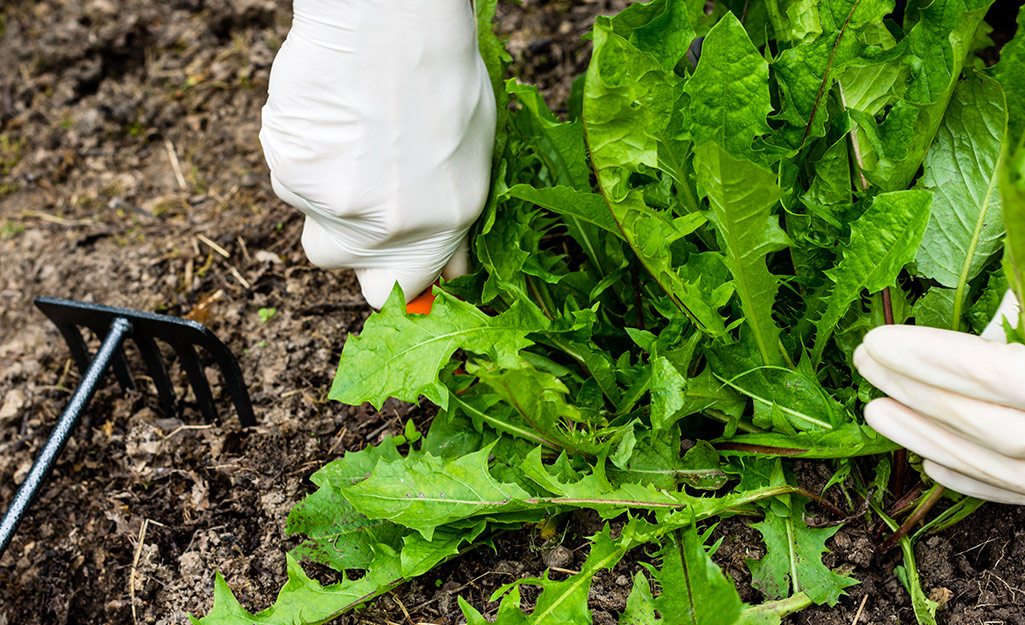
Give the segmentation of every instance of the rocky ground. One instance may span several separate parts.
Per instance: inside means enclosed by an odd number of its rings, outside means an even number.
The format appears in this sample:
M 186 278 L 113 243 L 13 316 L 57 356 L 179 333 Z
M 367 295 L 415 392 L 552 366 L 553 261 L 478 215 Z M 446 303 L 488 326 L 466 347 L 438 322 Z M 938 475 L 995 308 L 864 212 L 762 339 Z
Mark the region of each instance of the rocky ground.
M 140 390 L 121 395 L 113 383 L 100 391 L 0 565 L 0 624 L 131 623 L 179 624 L 210 609 L 214 571 L 220 570 L 249 609 L 267 607 L 285 579 L 284 552 L 295 543 L 282 532 L 289 508 L 312 488 L 307 477 L 331 458 L 398 433 L 406 419 L 427 420 L 432 410 L 394 402 L 379 411 L 325 401 L 326 393 L 345 338 L 360 329 L 369 312 L 350 272 L 320 272 L 306 263 L 298 241 L 302 219 L 273 196 L 257 138 L 270 64 L 289 27 L 290 3 L 283 0 L 40 0 L 30 2 L 0 1 L 0 307 L 0 504 L 9 502 L 79 379 L 60 336 L 31 304 L 34 296 L 49 295 L 155 311 L 205 322 L 239 357 L 260 425 L 243 431 L 225 400 L 221 422 L 208 426 L 192 408 L 179 420 L 162 416 L 142 364 L 133 364 Z M 946 602 L 940 613 L 942 624 L 1025 624 L 1025 514 L 1013 507 L 986 506 L 968 521 L 919 545 L 919 562 L 926 587 Z M 527 533 L 502 538 L 496 552 L 480 548 L 389 594 L 341 623 L 459 623 L 455 595 L 461 595 L 486 612 L 491 590 L 517 577 L 539 575 L 547 565 L 569 570 L 581 563 L 594 519 L 576 516 L 560 545 L 539 545 Z M 508 38 L 516 75 L 541 85 L 550 102 L 563 109 L 571 81 L 586 65 L 589 44 L 579 39 L 595 14 L 621 9 L 625 0 L 502 2 L 499 27 Z M 910 604 L 893 571 L 897 555 L 876 556 L 874 528 L 856 520 L 832 539 L 832 564 L 851 566 L 861 582 L 836 608 L 808 610 L 786 622 L 848 625 L 866 596 L 860 624 L 912 623 Z M 742 586 L 750 579 L 743 559 L 760 555 L 759 536 L 740 519 L 730 519 L 718 530 L 728 537 L 716 558 Z M 598 578 L 592 599 L 596 623 L 613 623 L 629 589 L 630 562 Z M 185 377 L 174 369 L 176 384 L 185 391 Z M 758 600 L 747 586 L 744 598 Z

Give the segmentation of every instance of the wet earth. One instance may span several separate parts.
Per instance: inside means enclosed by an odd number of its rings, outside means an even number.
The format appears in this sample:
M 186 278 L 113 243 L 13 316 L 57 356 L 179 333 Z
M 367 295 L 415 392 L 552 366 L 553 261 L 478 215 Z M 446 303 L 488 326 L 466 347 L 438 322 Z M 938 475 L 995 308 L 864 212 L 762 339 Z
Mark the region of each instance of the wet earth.
M 58 462 L 55 471 L 0 563 L 0 624 L 181 624 L 211 608 L 214 571 L 221 570 L 243 604 L 253 611 L 268 606 L 285 580 L 285 551 L 297 542 L 283 533 L 291 506 L 313 488 L 307 477 L 334 457 L 399 433 L 407 418 L 426 423 L 432 408 L 389 402 L 379 411 L 325 400 L 344 340 L 370 315 L 351 272 L 323 272 L 307 264 L 299 244 L 301 217 L 273 197 L 257 136 L 271 62 L 289 27 L 290 2 L 270 0 L 40 0 L 33 2 L 0 1 L 0 393 L 0 504 L 9 502 L 80 378 L 58 333 L 32 305 L 36 295 L 56 296 L 189 317 L 209 326 L 239 358 L 260 425 L 244 431 L 227 401 L 220 401 L 221 420 L 207 425 L 193 405 L 177 419 L 161 414 L 152 382 L 135 353 L 129 354 L 138 389 L 122 394 L 112 382 L 100 390 Z M 1025 511 L 988 504 L 966 521 L 917 545 L 919 565 L 926 589 L 942 602 L 941 624 L 1025 624 Z M 340 623 L 461 623 L 457 595 L 493 617 L 492 590 L 518 577 L 539 576 L 548 565 L 567 572 L 582 564 L 597 519 L 575 514 L 554 541 L 544 542 L 526 531 L 501 537 L 495 550 L 477 549 L 388 594 Z M 595 14 L 616 12 L 625 0 L 528 0 L 500 4 L 500 29 L 508 39 L 516 76 L 541 85 L 548 100 L 563 111 L 571 82 L 587 64 L 588 42 L 581 40 Z M 859 624 L 910 623 L 914 618 L 906 593 L 893 573 L 899 554 L 877 554 L 876 527 L 856 518 L 832 539 L 827 564 L 848 567 L 860 581 L 835 608 L 815 608 L 787 618 L 787 624 L 850 625 L 860 611 Z M 744 518 L 732 518 L 716 530 L 725 539 L 715 558 L 751 601 L 760 601 L 743 560 L 763 554 L 761 540 Z M 614 623 L 623 608 L 636 562 L 628 560 L 596 579 L 590 600 L 595 623 Z M 824 480 L 821 467 L 808 463 L 797 470 L 810 483 Z M 174 365 L 170 370 L 179 394 L 187 394 L 186 377 Z M 207 367 L 216 393 L 222 385 L 215 367 Z

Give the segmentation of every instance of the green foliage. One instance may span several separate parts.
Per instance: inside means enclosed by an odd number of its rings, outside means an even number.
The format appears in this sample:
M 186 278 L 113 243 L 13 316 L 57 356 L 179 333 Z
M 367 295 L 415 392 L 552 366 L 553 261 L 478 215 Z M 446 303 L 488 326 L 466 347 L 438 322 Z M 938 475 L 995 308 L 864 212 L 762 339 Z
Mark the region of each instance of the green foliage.
M 257 310 L 258 314 L 258 317 L 261 323 L 265 323 L 269 321 L 277 312 L 276 308 L 261 308 Z
M 975 54 L 988 31 L 979 27 L 988 3 L 976 0 L 909 2 L 903 25 L 884 21 L 894 4 L 886 0 L 777 1 L 751 4 L 742 21 L 737 3 L 654 0 L 596 20 L 589 71 L 575 85 L 570 122 L 550 112 L 535 87 L 505 80 L 505 49 L 489 29 L 497 0 L 478 0 L 481 47 L 500 105 L 492 194 L 474 233 L 475 272 L 442 285 L 430 316 L 405 314 L 399 291 L 345 346 L 330 397 L 348 403 L 429 400 L 439 409 L 423 435 L 410 424 L 404 435 L 335 460 L 312 476 L 318 488 L 289 515 L 288 532 L 305 538 L 288 556 L 288 581 L 273 606 L 255 615 L 243 610 L 218 576 L 213 610 L 200 623 L 323 623 L 505 531 L 589 509 L 609 523 L 591 539 L 587 561 L 569 577 L 519 580 L 496 591 L 499 625 L 592 622 L 587 601 L 593 577 L 637 549 L 651 556 L 634 578 L 621 623 L 778 624 L 785 615 L 813 604 L 835 605 L 854 579 L 823 564 L 827 540 L 838 530 L 806 526 L 805 507 L 865 500 L 881 511 L 895 446 L 866 426 L 859 413 L 874 392 L 853 368 L 851 358 L 863 335 L 890 313 L 897 322 L 981 331 L 1008 286 L 1025 294 L 1025 32 L 1006 45 L 999 64 L 981 74 Z M 754 516 L 767 553 L 748 565 L 765 602 L 747 606 L 713 559 L 715 518 L 740 512 Z M 833 477 L 822 494 L 798 489 L 789 463 L 796 457 L 830 462 Z M 915 571 L 911 538 L 904 538 L 904 577 L 921 623 L 934 618 Z M 303 573 L 301 559 L 339 570 L 341 581 L 325 587 Z M 976 508 L 962 499 L 934 523 L 953 523 Z M 488 622 L 474 607 L 459 599 L 468 624 Z M 526 604 L 521 586 L 537 586 L 533 606 Z

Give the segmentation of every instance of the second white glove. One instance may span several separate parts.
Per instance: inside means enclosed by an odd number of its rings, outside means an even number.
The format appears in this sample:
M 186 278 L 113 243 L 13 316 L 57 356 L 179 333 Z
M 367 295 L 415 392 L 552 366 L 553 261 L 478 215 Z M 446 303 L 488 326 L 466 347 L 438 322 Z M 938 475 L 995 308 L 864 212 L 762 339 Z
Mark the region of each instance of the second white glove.
M 380 309 L 397 281 L 410 301 L 445 271 L 447 278 L 466 272 L 466 233 L 483 208 L 487 196 L 496 118 L 494 94 L 477 46 L 474 17 L 469 0 L 295 0 L 293 26 L 273 64 L 260 137 L 278 197 L 307 214 L 302 243 L 310 262 L 324 268 L 354 268 L 368 303 Z
M 964 494 L 1001 503 L 1025 504 L 1025 344 L 1006 344 L 1002 325 L 1005 315 L 1013 324 L 1017 318 L 1017 302 L 1009 292 L 991 324 L 980 336 L 926 327 L 904 326 L 883 326 L 871 330 L 854 353 L 854 363 L 861 374 L 871 383 L 891 397 L 872 401 L 865 409 L 865 420 L 878 432 L 925 458 L 924 469 L 934 480 Z

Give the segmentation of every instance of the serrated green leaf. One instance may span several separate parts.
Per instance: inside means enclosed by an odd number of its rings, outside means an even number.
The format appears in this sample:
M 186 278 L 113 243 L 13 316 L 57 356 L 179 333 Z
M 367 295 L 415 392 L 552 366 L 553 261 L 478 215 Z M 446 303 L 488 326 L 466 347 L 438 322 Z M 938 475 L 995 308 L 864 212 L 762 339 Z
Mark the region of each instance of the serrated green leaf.
M 392 461 L 381 460 L 367 479 L 356 484 L 341 489 L 342 494 L 359 512 L 371 519 L 387 520 L 419 532 L 428 541 L 440 525 L 484 514 L 524 509 L 523 500 L 530 498 L 530 494 L 515 484 L 497 482 L 488 471 L 489 446 L 477 452 L 451 460 L 445 460 L 429 455 L 417 458 Z
M 626 483 L 616 486 L 608 481 L 602 464 L 595 465 L 592 472 L 573 482 L 565 482 L 560 476 L 551 474 L 542 462 L 539 450 L 534 450 L 524 460 L 521 467 L 524 476 L 555 496 L 550 502 L 597 510 L 604 518 L 614 518 L 629 508 L 657 510 L 681 509 L 696 501 L 684 493 L 662 491 L 648 485 Z
M 714 408 L 731 417 L 740 417 L 745 407 L 746 399 L 728 385 L 716 378 L 711 369 L 706 368 L 699 375 L 687 379 L 684 395 L 684 405 L 679 414 L 688 415 L 702 412 L 710 408 Z
M 651 377 L 649 385 L 651 396 L 651 422 L 653 431 L 658 432 L 666 429 L 675 423 L 675 417 L 684 406 L 684 389 L 686 385 L 686 380 L 672 364 L 666 358 L 656 358 L 651 365 Z
M 848 108 L 873 116 L 881 112 L 886 105 L 892 103 L 902 95 L 906 85 L 906 79 L 909 69 L 902 59 L 893 59 L 888 61 L 862 66 L 853 66 L 846 69 L 839 77 L 843 101 Z M 864 43 L 883 49 L 893 49 L 897 44 L 896 39 L 883 23 L 866 24 L 858 35 Z
M 543 159 L 552 179 L 552 185 L 570 186 L 579 190 L 589 190 L 590 169 L 582 125 L 579 121 L 563 122 L 556 118 L 545 103 L 536 86 L 523 84 L 511 79 L 506 82 L 506 89 L 509 94 L 514 96 L 525 112 L 530 125 L 526 130 L 537 139 L 540 144 L 538 154 Z
M 634 575 L 632 588 L 626 602 L 626 607 L 619 620 L 620 625 L 658 625 L 664 621 L 657 615 L 650 584 L 643 572 L 638 572 Z
M 752 584 L 771 600 L 779 600 L 790 596 L 791 592 L 805 592 L 816 604 L 836 605 L 844 589 L 858 582 L 851 578 L 835 573 L 823 564 L 822 557 L 828 550 L 824 543 L 839 530 L 839 526 L 830 528 L 814 529 L 807 527 L 798 515 L 783 518 L 767 512 L 765 520 L 751 525 L 761 533 L 766 546 L 766 555 L 760 560 L 746 560 L 752 575 Z
M 683 58 L 696 34 L 692 28 L 687 3 L 683 0 L 655 0 L 650 2 L 641 2 L 633 3 L 614 17 L 611 22 L 614 32 L 628 40 L 639 49 L 650 54 L 658 60 L 665 70 L 671 72 Z
M 665 133 L 680 82 L 674 75 L 667 73 L 653 56 L 640 50 L 614 32 L 607 18 L 599 18 L 594 27 L 592 61 L 588 69 L 584 98 L 585 133 L 605 197 L 613 203 L 622 201 L 630 191 L 628 180 L 629 172 L 644 172 L 657 167 L 658 145 Z
M 649 433 L 640 436 L 627 466 L 622 468 L 610 467 L 608 473 L 610 481 L 617 484 L 628 482 L 652 487 L 664 491 L 676 491 L 681 484 L 704 490 L 717 490 L 726 484 L 727 477 L 720 465 L 718 453 L 705 441 L 699 441 L 681 457 L 681 440 L 678 432 L 675 428 L 657 435 Z
M 578 429 L 575 424 L 587 422 L 598 413 L 596 407 L 578 406 L 566 401 L 569 390 L 564 383 L 551 373 L 537 370 L 522 362 L 516 367 L 505 369 L 479 366 L 472 363 L 467 368 L 517 412 L 522 420 L 543 439 L 560 448 L 572 452 L 594 456 L 608 449 L 610 442 L 598 439 L 591 431 Z M 590 423 L 597 429 L 602 423 Z
M 388 397 L 416 403 L 421 394 L 443 407 L 447 407 L 449 392 L 439 380 L 438 374 L 457 349 L 484 354 L 497 363 L 514 364 L 519 362 L 518 351 L 532 344 L 526 337 L 530 332 L 540 330 L 542 324 L 518 306 L 495 317 L 490 317 L 472 305 L 461 301 L 443 291 L 438 292 L 430 315 L 412 315 L 405 313 L 401 291 L 396 289 L 381 312 L 373 314 L 367 321 L 361 334 L 346 341 L 341 360 L 329 397 L 350 404 L 359 404 L 367 400 L 379 408 Z
M 915 325 L 947 329 L 961 329 L 950 327 L 954 314 L 956 294 L 956 290 L 939 287 L 931 287 L 925 295 L 916 302 L 912 309 L 912 314 L 915 318 Z
M 663 589 L 662 594 L 652 600 L 654 605 L 667 623 L 693 625 L 730 625 L 737 622 L 740 616 L 742 603 L 734 585 L 711 559 L 702 544 L 695 527 L 692 525 L 672 534 L 672 539 L 666 541 L 660 553 L 661 567 L 648 567 L 653 577 Z
M 606 20 L 599 19 L 593 32 L 594 50 L 585 85 L 584 110 L 587 137 L 600 188 L 620 232 L 640 262 L 677 308 L 682 311 L 704 332 L 717 337 L 725 332 L 725 323 L 714 302 L 727 292 L 724 284 L 709 284 L 706 275 L 686 265 L 674 268 L 670 246 L 700 226 L 704 219 L 694 213 L 676 218 L 646 206 L 642 191 L 630 188 L 628 182 L 631 172 L 646 173 L 658 167 L 659 145 L 667 140 L 666 133 L 670 112 L 681 81 L 665 71 L 654 57 L 641 51 L 614 33 Z M 700 294 L 714 291 L 712 301 Z
M 787 244 L 785 233 L 779 226 L 779 218 L 770 212 L 781 195 L 773 173 L 749 161 L 737 161 L 716 144 L 706 143 L 695 149 L 697 176 L 700 187 L 711 203 L 710 220 L 714 223 L 727 266 L 730 270 L 745 318 L 764 365 L 776 365 L 782 362 L 778 349 L 779 330 L 771 316 L 779 280 L 769 272 L 765 260 L 769 254 L 784 248 Z
M 309 496 L 290 512 L 286 531 L 290 534 L 304 534 L 309 538 L 289 553 L 294 557 L 320 563 L 339 571 L 350 569 L 368 569 L 375 558 L 374 548 L 379 543 L 392 544 L 408 531 L 403 528 L 383 521 L 369 519 L 355 510 L 342 496 L 340 491 L 325 485 Z
M 958 83 L 934 142 L 925 159 L 923 176 L 917 187 L 933 191 L 933 202 L 929 220 L 916 259 L 917 273 L 956 290 L 952 314 L 945 327 L 958 328 L 968 283 L 977 276 L 985 264 L 1001 247 L 1004 231 L 1000 199 L 997 185 L 1007 117 L 1004 96 L 998 82 L 984 77 L 971 77 Z
M 697 146 L 713 140 L 735 158 L 754 160 L 761 159 L 752 147 L 754 139 L 771 132 L 766 118 L 772 108 L 768 86 L 768 64 L 755 47 L 740 21 L 731 13 L 727 13 L 706 36 L 702 45 L 701 57 L 694 74 L 686 84 L 682 104 L 679 108 L 683 116 L 681 129 L 687 139 Z
M 1000 51 L 1000 60 L 991 70 L 991 75 L 1002 84 L 1006 96 L 1008 111 L 1008 133 L 1012 147 L 1018 139 L 1025 134 L 1025 7 L 1019 10 L 1017 21 L 1017 31 L 1013 39 L 1002 47 Z
M 706 354 L 712 371 L 720 381 L 739 393 L 752 399 L 754 406 L 755 425 L 762 427 L 772 427 L 771 417 L 774 412 L 785 421 L 784 429 L 793 435 L 796 431 L 817 430 L 829 430 L 841 425 L 842 408 L 825 390 L 815 376 L 799 369 L 792 370 L 784 367 L 761 365 L 757 353 L 753 348 L 751 338 L 728 346 L 723 346 L 709 350 Z
M 905 190 L 916 175 L 941 122 L 956 82 L 962 70 L 976 31 L 990 2 L 969 0 L 937 0 L 911 7 L 905 17 L 910 25 L 905 41 L 908 47 L 903 63 L 909 67 L 909 80 L 901 98 L 895 101 L 880 125 L 869 115 L 851 113 L 860 128 L 857 137 L 864 163 L 864 172 L 873 185 L 885 191 Z
M 773 63 L 784 99 L 780 116 L 791 124 L 792 132 L 780 131 L 791 148 L 801 148 L 808 140 L 825 135 L 826 101 L 829 91 L 839 75 L 849 66 L 856 65 L 868 66 L 885 64 L 899 55 L 901 50 L 892 47 L 889 51 L 869 49 L 854 30 L 864 20 L 878 21 L 892 9 L 892 3 L 854 1 L 816 2 L 822 14 L 823 28 L 819 36 L 783 51 Z
M 908 101 L 921 105 L 929 105 L 949 97 L 972 43 L 975 33 L 985 14 L 990 1 L 962 0 L 936 0 L 927 4 L 919 4 L 908 18 L 917 20 L 907 34 L 909 63 L 919 71 L 911 73 L 907 94 Z
M 867 426 L 854 423 L 849 423 L 838 428 L 828 431 L 800 432 L 792 436 L 775 433 L 759 433 L 743 434 L 732 437 L 727 441 L 712 441 L 716 448 L 725 454 L 748 454 L 774 457 L 817 458 L 845 458 L 883 453 L 895 450 L 899 447 Z
M 867 211 L 851 225 L 851 240 L 843 249 L 842 258 L 835 268 L 826 272 L 835 285 L 828 298 L 827 308 L 816 323 L 817 330 L 814 348 L 813 361 L 819 361 L 828 340 L 839 320 L 864 288 L 872 294 L 896 283 L 897 275 L 906 264 L 912 261 L 921 241 L 929 216 L 931 200 L 931 192 L 918 190 L 885 193 L 877 196 Z
M 401 576 L 398 553 L 380 553 L 364 577 L 354 580 L 349 580 L 326 586 L 308 577 L 293 557 L 286 555 L 288 580 L 271 607 L 256 614 L 252 614 L 241 607 L 220 575 L 216 584 L 214 608 L 204 618 L 192 620 L 199 625 L 236 625 L 240 622 L 269 625 L 300 623 L 307 625 L 321 625 L 330 621 L 346 611 L 391 589 L 405 581 Z
M 542 235 L 538 228 L 533 227 L 533 216 L 530 211 L 524 207 L 510 207 L 504 204 L 482 229 L 474 243 L 479 261 L 487 270 L 487 278 L 484 284 L 481 297 L 483 302 L 490 302 L 505 292 L 521 293 L 526 290 L 525 267 L 531 262 L 532 254 L 537 251 L 538 242 Z
M 623 236 L 604 199 L 601 195 L 574 189 L 570 187 L 560 186 L 548 188 L 537 188 L 520 184 L 507 190 L 506 195 L 527 201 L 567 217 L 581 220 L 597 226 L 618 237 Z

